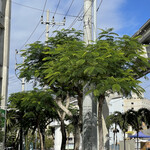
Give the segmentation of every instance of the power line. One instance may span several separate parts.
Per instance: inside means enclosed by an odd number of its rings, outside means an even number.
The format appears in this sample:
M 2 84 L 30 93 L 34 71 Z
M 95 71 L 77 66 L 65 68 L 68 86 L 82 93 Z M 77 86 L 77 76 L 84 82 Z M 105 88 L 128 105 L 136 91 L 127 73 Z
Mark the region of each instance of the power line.
M 79 21 L 83 21 L 84 17 L 89 10 L 92 6 L 92 2 L 91 4 L 87 10 L 83 15 L 82 18 L 80 15 L 83 9 L 83 5 L 80 11 L 77 16 L 69 27 L 69 29 L 77 22 L 77 18 L 78 18 L 82 19 Z M 80 16 L 80 17 L 79 18 L 79 16 Z
M 32 36 L 38 27 L 41 21 L 42 20 L 39 20 L 36 26 L 33 31 L 32 31 L 30 35 L 26 41 L 20 48 L 19 50 L 20 50 L 25 46 Z M 40 16 L 43 16 L 43 12 L 44 13 L 47 1 L 48 0 L 45 0 L 44 6 L 42 11 L 42 15 Z
M 43 9 L 41 17 L 42 16 L 43 16 L 45 9 L 47 1 L 48 0 L 45 0 L 45 3 Z
M 25 46 L 32 36 L 38 27 L 40 23 L 40 20 L 30 35 L 26 41 L 22 46 L 23 47 L 19 47 L 21 48 L 18 50 L 20 50 Z
M 11 2 L 17 5 L 21 5 L 20 6 L 24 7 L 35 10 L 43 12 L 42 11 L 44 10 L 37 8 L 25 5 L 24 5 L 13 1 Z M 65 15 L 67 14 L 57 13 L 56 11 L 57 16 L 58 15 L 72 17 L 77 17 L 77 16 L 69 14 Z M 51 11 L 49 12 L 54 14 L 55 12 Z M 45 9 L 44 12 L 46 12 Z
M 92 6 L 93 3 L 91 3 L 91 4 L 87 10 L 84 14 L 82 18 L 82 21 L 84 17 L 89 10 Z
M 72 0 L 72 1 L 65 15 L 65 17 L 66 17 L 74 1 L 75 0 Z
M 70 29 L 76 22 L 79 17 L 80 19 L 79 15 L 80 16 L 83 10 L 83 6 L 82 6 L 77 16 L 74 20 L 70 25 L 68 28 Z
M 54 13 L 54 17 L 60 4 L 60 1 L 62 0 L 59 0 L 58 4 L 57 5 L 56 9 Z
M 97 13 L 102 4 L 103 0 L 101 0 L 99 6 L 98 4 Z
M 12 1 L 13 4 L 14 2 L 14 4 L 22 6 L 28 8 L 40 11 L 44 11 L 41 9 L 37 8 L 25 5 Z
M 40 40 L 40 39 L 46 31 L 46 28 L 39 37 L 37 41 Z M 55 25 L 53 25 L 49 27 L 49 31 L 53 26 Z
M 58 30 L 60 26 L 59 26 L 55 29 Z M 54 31 L 51 36 L 52 37 L 54 33 Z

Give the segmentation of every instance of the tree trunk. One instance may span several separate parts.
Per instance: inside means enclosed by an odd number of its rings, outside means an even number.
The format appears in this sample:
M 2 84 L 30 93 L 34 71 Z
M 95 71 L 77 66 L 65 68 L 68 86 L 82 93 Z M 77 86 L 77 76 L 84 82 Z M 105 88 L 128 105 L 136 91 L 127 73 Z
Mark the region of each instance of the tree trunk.
M 115 150 L 115 133 L 114 131 L 113 140 L 113 150 Z
M 117 136 L 117 129 L 116 132 L 116 148 L 118 144 L 118 142 L 117 139 L 118 141 Z
M 65 125 L 64 121 L 66 114 L 70 117 L 74 117 L 73 116 L 69 109 L 68 110 L 70 102 L 70 98 L 68 94 L 67 93 L 66 102 L 66 106 L 63 105 L 62 100 L 61 98 L 56 98 L 56 101 L 58 105 L 63 112 L 61 112 L 57 110 L 57 112 L 59 116 L 61 124 L 61 129 L 62 137 L 61 150 L 65 150 L 66 144 L 66 138 L 67 140 L 66 135 Z
M 81 94 L 79 90 L 78 95 L 78 100 L 79 112 L 79 116 L 77 124 L 77 126 L 75 126 L 75 139 L 74 150 L 79 150 L 80 144 L 81 143 L 80 140 L 81 140 L 80 136 L 82 132 L 82 117 L 83 113 L 82 115 L 83 105 L 83 95 L 82 92 Z
M 104 149 L 103 146 L 103 133 L 102 120 L 102 112 L 103 104 L 105 97 L 106 96 L 102 95 L 99 97 L 98 108 L 98 122 L 99 136 L 99 150 L 103 150 Z
M 20 147 L 20 150 L 23 150 L 23 139 L 22 141 L 23 137 L 23 131 L 22 126 L 21 124 L 20 131 L 20 139 L 19 143 Z
M 42 135 L 41 131 L 39 127 L 38 129 L 40 140 L 40 144 L 41 150 L 44 150 L 44 144 L 43 133 Z
M 139 132 L 137 130 L 137 150 L 138 150 L 138 142 Z
M 124 133 L 124 150 L 126 150 L 126 142 L 125 135 L 125 131 Z
M 65 125 L 64 120 L 61 120 L 61 129 L 62 137 L 61 150 L 65 150 L 66 144 L 66 136 Z
M 83 109 L 83 97 L 82 93 L 79 93 L 78 91 L 78 99 L 79 113 L 79 119 L 78 123 L 80 130 L 80 134 L 82 131 L 82 117 L 83 113 L 82 115 L 83 111 L 82 113 Z
M 74 150 L 79 150 L 80 144 L 80 128 L 78 122 L 76 126 L 75 125 L 75 129 L 74 142 Z

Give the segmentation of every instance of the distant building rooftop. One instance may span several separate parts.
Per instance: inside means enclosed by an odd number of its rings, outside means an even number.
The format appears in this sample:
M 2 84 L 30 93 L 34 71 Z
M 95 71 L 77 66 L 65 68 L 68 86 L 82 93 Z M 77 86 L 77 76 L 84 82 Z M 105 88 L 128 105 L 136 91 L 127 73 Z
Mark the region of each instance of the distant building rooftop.
M 145 44 L 149 44 L 150 42 L 150 19 L 133 35 L 133 37 L 140 36 L 139 41 L 140 43 Z

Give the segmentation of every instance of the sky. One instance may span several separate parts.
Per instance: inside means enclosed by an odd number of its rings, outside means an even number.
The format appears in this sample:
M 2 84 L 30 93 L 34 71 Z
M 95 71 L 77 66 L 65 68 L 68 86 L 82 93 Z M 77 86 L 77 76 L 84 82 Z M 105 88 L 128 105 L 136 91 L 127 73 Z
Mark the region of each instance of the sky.
M 25 49 L 25 45 L 32 43 L 36 41 L 40 41 L 44 42 L 45 38 L 45 31 L 46 27 L 44 24 L 40 24 L 41 15 L 43 15 L 43 21 L 46 21 L 46 10 L 49 9 L 50 11 L 50 20 L 51 22 L 53 15 L 55 19 L 55 22 L 59 23 L 62 22 L 64 17 L 66 16 L 66 21 L 65 26 L 60 26 L 56 25 L 52 27 L 50 25 L 49 32 L 49 36 L 53 36 L 52 31 L 57 30 L 64 28 L 73 28 L 83 30 L 83 22 L 82 18 L 83 14 L 83 6 L 84 0 L 12 0 L 11 9 L 11 26 L 10 49 L 9 74 L 9 80 L 8 93 L 21 92 L 21 82 L 16 76 L 17 73 L 19 73 L 19 70 L 17 70 L 15 75 L 15 64 L 23 63 L 23 58 L 20 58 L 20 53 L 16 54 L 16 49 L 19 53 L 21 49 Z M 150 13 L 149 8 L 150 4 L 150 0 L 97 0 L 97 8 L 99 7 L 97 14 L 97 29 L 101 28 L 103 29 L 110 28 L 114 28 L 114 31 L 121 35 L 126 34 L 132 36 L 150 17 Z M 150 99 L 150 93 L 149 95 L 150 87 L 150 80 L 146 80 L 142 78 L 141 81 L 144 82 L 140 85 L 147 91 L 144 94 L 146 98 Z M 33 85 L 26 83 L 25 86 L 25 90 L 31 90 Z M 81 17 L 76 17 L 79 15 Z M 147 76 L 150 77 L 150 75 Z

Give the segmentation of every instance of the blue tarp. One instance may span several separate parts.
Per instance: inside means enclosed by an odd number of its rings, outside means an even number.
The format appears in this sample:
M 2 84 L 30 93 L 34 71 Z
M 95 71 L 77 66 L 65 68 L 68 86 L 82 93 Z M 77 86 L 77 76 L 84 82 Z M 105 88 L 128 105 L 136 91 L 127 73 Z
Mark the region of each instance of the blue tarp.
M 150 138 L 150 135 L 146 135 L 140 131 L 138 134 L 138 138 Z M 131 138 L 137 138 L 137 134 L 133 135 L 128 136 Z

